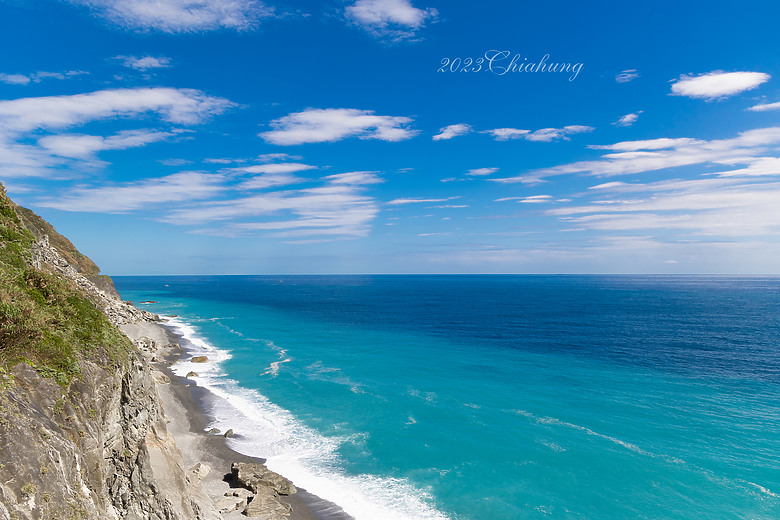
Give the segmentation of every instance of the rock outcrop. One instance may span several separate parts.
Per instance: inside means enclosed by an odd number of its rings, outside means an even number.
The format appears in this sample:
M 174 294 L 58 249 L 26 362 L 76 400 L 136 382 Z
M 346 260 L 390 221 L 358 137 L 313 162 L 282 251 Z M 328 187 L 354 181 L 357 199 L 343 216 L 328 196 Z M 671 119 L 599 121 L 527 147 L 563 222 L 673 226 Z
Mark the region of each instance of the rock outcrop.
M 257 463 L 234 463 L 231 468 L 233 485 L 242 487 L 252 491 L 253 495 L 248 498 L 248 502 L 244 510 L 245 515 L 252 518 L 259 518 L 263 520 L 286 520 L 292 511 L 291 506 L 280 499 L 280 495 L 290 495 L 297 492 L 295 486 L 286 478 L 268 469 L 265 465 Z M 241 497 L 241 492 L 234 495 Z
M 32 260 L 33 266 L 39 269 L 47 269 L 74 282 L 81 291 L 100 308 L 112 323 L 117 326 L 142 321 L 160 321 L 158 316 L 144 310 L 138 309 L 128 302 L 122 301 L 118 294 L 104 291 L 86 277 L 79 273 L 78 269 L 72 265 L 50 244 L 48 235 L 44 235 L 32 245 Z
M 219 520 L 221 516 L 203 489 L 198 474 L 185 471 L 180 451 L 168 431 L 155 380 L 165 382 L 149 363 L 157 345 L 143 340 L 139 346 L 123 350 L 121 359 L 114 358 L 111 349 L 80 350 L 77 375 L 70 379 L 52 379 L 40 368 L 23 362 L 0 369 L 0 520 Z M 74 249 L 63 256 L 49 241 L 48 236 L 38 234 L 32 248 L 32 266 L 71 281 L 115 326 L 158 320 L 156 316 L 124 302 L 107 282 L 100 287 L 81 273 L 83 266 L 73 266 L 67 257 L 92 266 L 90 276 L 101 276 L 92 262 Z M 19 218 L 27 226 L 31 221 L 40 232 L 42 219 L 28 210 L 20 214 Z M 7 252 L 22 246 L 3 242 L 0 246 Z M 2 216 L 13 221 L 5 198 Z M 3 301 L 6 310 L 14 303 Z M 67 325 L 53 322 L 52 327 Z M 61 236 L 60 242 L 71 244 Z

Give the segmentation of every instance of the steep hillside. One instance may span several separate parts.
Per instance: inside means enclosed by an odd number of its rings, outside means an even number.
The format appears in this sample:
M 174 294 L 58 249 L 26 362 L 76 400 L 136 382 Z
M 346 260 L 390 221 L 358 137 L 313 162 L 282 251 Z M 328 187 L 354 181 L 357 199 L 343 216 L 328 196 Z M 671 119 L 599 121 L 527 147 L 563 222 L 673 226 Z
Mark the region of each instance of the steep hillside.
M 157 317 L 120 300 L 112 286 L 106 291 L 87 278 L 99 275 L 98 267 L 40 217 L 12 203 L 0 186 L 0 520 L 49 519 L 215 520 L 220 518 L 198 481 L 182 469 L 181 455 L 167 429 L 154 378 L 159 377 L 142 353 L 118 330 L 117 325 L 153 320 Z

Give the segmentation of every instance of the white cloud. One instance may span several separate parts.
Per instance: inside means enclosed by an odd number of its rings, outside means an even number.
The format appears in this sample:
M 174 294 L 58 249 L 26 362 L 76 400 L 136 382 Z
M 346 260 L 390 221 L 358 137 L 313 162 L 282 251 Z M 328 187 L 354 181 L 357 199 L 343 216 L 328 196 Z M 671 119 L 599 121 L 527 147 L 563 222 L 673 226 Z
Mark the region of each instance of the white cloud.
M 274 163 L 270 164 L 253 165 L 244 167 L 234 168 L 231 171 L 250 173 L 269 173 L 273 174 L 280 173 L 289 173 L 314 169 L 316 169 L 316 166 L 300 163 Z
M 620 83 L 624 83 L 629 82 L 641 75 L 634 69 L 627 69 L 617 74 L 615 77 L 616 82 Z
M 157 161 L 166 166 L 181 166 L 190 164 L 194 161 L 184 159 L 176 158 L 172 158 L 170 159 L 159 160 Z
M 500 141 L 504 141 L 512 139 L 524 138 L 524 136 L 530 133 L 530 130 L 526 130 L 511 128 L 498 128 L 495 129 L 484 131 L 484 133 L 488 133 L 492 135 L 495 139 Z
M 98 187 L 76 187 L 54 198 L 40 200 L 37 205 L 74 212 L 121 213 L 140 209 L 162 203 L 210 198 L 223 189 L 221 185 L 224 177 L 219 174 L 208 174 L 196 172 L 183 172 L 156 179 L 146 179 L 123 184 Z
M 0 82 L 8 84 L 19 85 L 26 85 L 32 82 L 38 83 L 45 79 L 66 79 L 70 77 L 87 74 L 87 72 L 82 71 L 48 72 L 42 71 L 27 75 L 23 74 L 6 74 L 0 73 Z
M 472 127 L 467 124 L 455 124 L 444 127 L 439 130 L 440 133 L 432 137 L 433 141 L 442 140 L 448 140 L 458 136 L 464 135 L 468 133 L 472 132 Z
M 459 198 L 459 196 L 453 196 L 455 197 L 441 198 L 402 198 L 391 200 L 385 204 L 392 205 L 400 205 L 420 203 L 443 202 Z
M 609 151 L 600 160 L 584 161 L 535 170 L 521 176 L 491 180 L 508 183 L 515 182 L 532 183 L 548 177 L 567 174 L 583 174 L 597 176 L 612 176 L 634 174 L 676 167 L 700 164 L 727 165 L 755 164 L 753 172 L 765 167 L 769 163 L 756 163 L 757 159 L 780 153 L 780 127 L 769 127 L 742 132 L 735 138 L 706 141 L 688 138 L 671 139 L 667 138 L 621 142 L 610 145 L 593 145 L 589 148 Z M 726 173 L 735 174 L 736 169 Z
M 672 84 L 672 94 L 675 95 L 708 100 L 723 99 L 748 90 L 754 89 L 771 78 L 769 74 L 757 72 L 732 72 L 714 71 L 697 76 L 684 75 Z
M 409 0 L 358 0 L 345 8 L 346 19 L 377 37 L 388 37 L 395 40 L 406 39 L 414 37 L 419 29 L 423 27 L 428 20 L 435 20 L 438 13 L 434 8 L 421 9 L 414 7 Z
M 301 112 L 293 113 L 270 122 L 274 130 L 259 134 L 265 141 L 279 145 L 294 145 L 308 143 L 333 142 L 352 137 L 363 139 L 376 139 L 393 142 L 410 139 L 418 133 L 405 127 L 413 120 L 407 117 L 377 116 L 373 111 L 352 109 L 308 109 Z
M 245 159 L 218 158 L 207 158 L 202 161 L 208 164 L 229 164 L 240 163 L 245 162 Z
M 561 128 L 547 128 L 538 130 L 526 135 L 524 138 L 530 141 L 539 141 L 548 142 L 560 140 L 569 140 L 569 135 L 580 133 L 587 133 L 596 130 L 592 127 L 579 125 L 572 125 Z
M 215 173 L 207 173 L 190 171 L 164 177 L 104 186 L 78 186 L 55 196 L 40 199 L 37 205 L 75 212 L 118 213 L 143 210 L 145 216 L 170 224 L 186 226 L 218 225 L 218 227 L 197 229 L 193 232 L 226 236 L 241 236 L 258 232 L 267 232 L 276 237 L 327 237 L 332 240 L 365 236 L 370 232 L 372 222 L 379 212 L 376 201 L 363 193 L 368 185 L 383 182 L 374 172 L 361 171 L 330 175 L 320 179 L 299 179 L 289 172 L 271 172 L 249 178 L 237 178 L 229 169 Z M 299 182 L 320 183 L 316 186 L 294 190 L 274 191 L 246 194 L 248 190 L 264 190 Z
M 268 154 L 264 154 L 257 156 L 256 160 L 260 162 L 270 162 L 278 160 L 291 160 L 295 161 L 303 158 L 300 156 L 283 153 L 270 153 Z
M 37 129 L 52 129 L 63 128 L 84 123 L 89 121 L 121 116 L 135 116 L 148 112 L 158 112 L 165 121 L 181 124 L 195 124 L 212 115 L 218 114 L 235 105 L 228 100 L 209 96 L 197 90 L 166 88 L 140 88 L 108 90 L 67 96 L 53 96 L 0 101 L 0 132 L 25 132 Z
M 196 124 L 233 106 L 228 100 L 208 96 L 197 90 L 161 88 L 108 90 L 68 96 L 53 96 L 0 101 L 0 174 L 5 177 L 44 176 L 53 174 L 51 168 L 67 166 L 67 158 L 73 159 L 89 157 L 91 153 L 106 149 L 119 149 L 142 145 L 170 136 L 167 132 L 143 130 L 121 132 L 107 137 L 65 134 L 60 136 L 56 132 L 89 122 L 121 117 L 139 117 L 148 113 L 156 113 L 165 121 L 180 124 Z M 38 138 L 38 144 L 29 144 L 31 140 Z
M 547 202 L 553 199 L 553 197 L 549 195 L 533 195 L 535 196 L 515 197 L 508 197 L 500 198 L 495 200 L 496 202 L 511 201 L 516 201 L 520 203 L 540 203 Z
M 639 112 L 631 113 L 627 114 L 619 118 L 616 122 L 612 123 L 613 125 L 623 127 L 631 126 L 637 121 L 639 116 L 643 111 L 637 111 Z
M 589 126 L 575 125 L 571 125 L 560 128 L 545 128 L 534 131 L 510 128 L 501 128 L 484 131 L 484 133 L 489 133 L 498 141 L 503 141 L 515 139 L 522 139 L 530 141 L 545 142 L 549 142 L 561 140 L 569 140 L 569 135 L 580 133 L 592 132 L 594 128 Z
M 780 102 L 774 102 L 776 103 L 764 104 L 759 104 L 748 108 L 747 110 L 751 111 L 760 112 L 765 111 L 780 110 Z
M 171 67 L 171 59 L 166 57 L 160 57 L 146 56 L 142 57 L 128 56 L 120 56 L 116 56 L 116 59 L 121 60 L 124 66 L 130 68 L 137 70 L 144 71 L 157 68 L 166 68 Z
M 618 198 L 597 200 L 589 204 L 552 209 L 546 214 L 560 217 L 563 221 L 581 228 L 602 231 L 622 231 L 655 230 L 666 234 L 675 233 L 732 237 L 739 236 L 764 235 L 776 236 L 780 229 L 780 182 L 748 181 L 729 178 L 698 178 L 691 180 L 674 180 L 643 184 L 612 183 L 600 186 L 601 191 L 613 191 L 619 194 Z M 625 194 L 631 194 L 627 199 Z
M 0 74 L 0 81 L 7 84 L 20 85 L 25 85 L 30 83 L 31 81 L 30 77 L 20 74 Z
M 213 30 L 225 28 L 229 29 L 244 30 L 253 28 L 259 19 L 271 15 L 272 11 L 264 6 L 261 2 L 252 0 L 68 0 L 72 3 L 89 7 L 96 15 L 120 27 L 135 30 L 157 30 L 170 33 L 195 32 Z
M 297 184 L 302 182 L 306 182 L 306 179 L 301 178 L 286 172 L 277 172 L 275 173 L 269 173 L 257 176 L 244 181 L 238 186 L 239 189 L 246 190 L 267 189 L 267 188 Z
M 204 203 L 192 208 L 174 210 L 160 220 L 174 224 L 185 225 L 225 221 L 224 226 L 212 232 L 222 234 L 226 233 L 243 234 L 255 231 L 273 231 L 273 236 L 280 237 L 320 236 L 343 237 L 366 236 L 370 231 L 370 225 L 380 210 L 373 199 L 362 194 L 362 187 L 345 184 L 328 183 L 321 187 L 266 193 L 230 200 Z M 252 222 L 229 222 L 241 219 L 259 219 Z
M 327 176 L 324 179 L 334 184 L 360 185 L 384 183 L 383 179 L 376 175 L 377 172 L 371 171 L 355 171 L 353 172 L 349 172 Z
M 107 137 L 92 135 L 85 135 L 65 134 L 46 136 L 39 139 L 38 144 L 52 154 L 58 156 L 86 160 L 95 160 L 94 153 L 105 150 L 117 150 L 140 146 L 166 139 L 174 133 L 146 130 L 132 130 L 130 131 L 123 131 Z
M 741 164 L 747 164 L 747 167 L 719 172 L 712 174 L 722 177 L 746 177 L 769 176 L 780 176 L 780 157 L 758 157 L 747 159 L 737 159 L 733 162 Z
M 541 203 L 550 201 L 553 197 L 549 195 L 536 195 L 534 196 L 530 196 L 522 198 L 517 202 L 524 203 Z
M 483 176 L 490 175 L 500 170 L 498 168 L 492 167 L 490 168 L 481 168 L 469 170 L 465 175 L 474 176 Z

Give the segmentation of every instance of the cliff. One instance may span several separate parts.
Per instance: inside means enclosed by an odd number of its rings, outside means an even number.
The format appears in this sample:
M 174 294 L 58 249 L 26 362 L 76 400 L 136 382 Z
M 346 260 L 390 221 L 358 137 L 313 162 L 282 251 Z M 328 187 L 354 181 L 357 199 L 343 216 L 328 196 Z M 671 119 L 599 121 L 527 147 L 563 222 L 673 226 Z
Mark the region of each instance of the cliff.
M 99 274 L 98 267 L 36 214 L 11 202 L 0 185 L 0 520 L 44 519 L 213 520 L 221 518 L 196 476 L 184 470 L 180 452 L 168 432 L 155 381 L 162 379 L 145 356 L 117 327 L 158 319 L 121 300 L 109 278 Z

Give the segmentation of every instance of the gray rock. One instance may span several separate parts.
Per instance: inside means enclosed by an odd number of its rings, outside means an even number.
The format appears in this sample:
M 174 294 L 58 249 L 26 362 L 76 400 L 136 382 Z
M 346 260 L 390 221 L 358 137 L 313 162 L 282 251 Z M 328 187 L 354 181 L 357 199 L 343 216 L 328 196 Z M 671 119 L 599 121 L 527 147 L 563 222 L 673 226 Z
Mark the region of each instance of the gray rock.
M 194 474 L 200 479 L 205 478 L 212 469 L 207 465 L 202 463 L 196 463 L 189 471 Z
M 234 433 L 233 429 L 229 429 L 224 433 L 224 437 L 229 438 L 229 437 L 233 437 Z
M 213 428 L 208 431 L 208 434 L 213 435 L 215 435 L 220 434 L 220 430 L 216 428 Z
M 190 371 L 186 376 L 186 378 L 194 377 L 198 377 L 198 374 L 196 372 Z
M 264 464 L 254 463 L 233 463 L 231 469 L 234 485 L 244 487 L 251 490 L 257 495 L 259 489 L 271 488 L 281 495 L 289 495 L 297 492 L 295 486 L 286 478 L 268 469 Z
M 142 336 L 134 341 L 135 345 L 142 350 L 151 351 L 155 351 L 158 347 L 157 342 L 153 339 L 146 336 Z
M 52 380 L 43 378 L 27 363 L 13 367 L 13 383 L 3 391 L 3 405 L 0 410 L 0 502 L 9 514 L 0 511 L 0 518 L 67 518 L 76 506 L 80 520 L 124 519 L 130 520 L 221 520 L 220 516 L 205 492 L 199 479 L 187 477 L 179 450 L 167 429 L 151 369 L 139 354 L 131 352 L 129 362 L 119 368 L 85 359 L 81 361 L 82 376 L 63 389 Z
M 270 487 L 265 487 L 260 490 L 247 505 L 243 513 L 248 517 L 255 518 L 259 518 L 263 520 L 287 520 L 293 509 L 287 504 L 280 501 L 277 494 Z
M 230 496 L 244 498 L 248 499 L 254 496 L 252 492 L 244 488 L 237 488 L 225 493 L 225 496 Z
M 222 514 L 226 514 L 236 510 L 244 508 L 247 504 L 247 499 L 239 497 L 231 496 L 227 496 L 217 500 L 214 505 L 217 510 Z
M 161 372 L 156 370 L 153 370 L 153 377 L 156 383 L 159 384 L 168 384 L 170 383 L 170 379 L 168 376 Z

